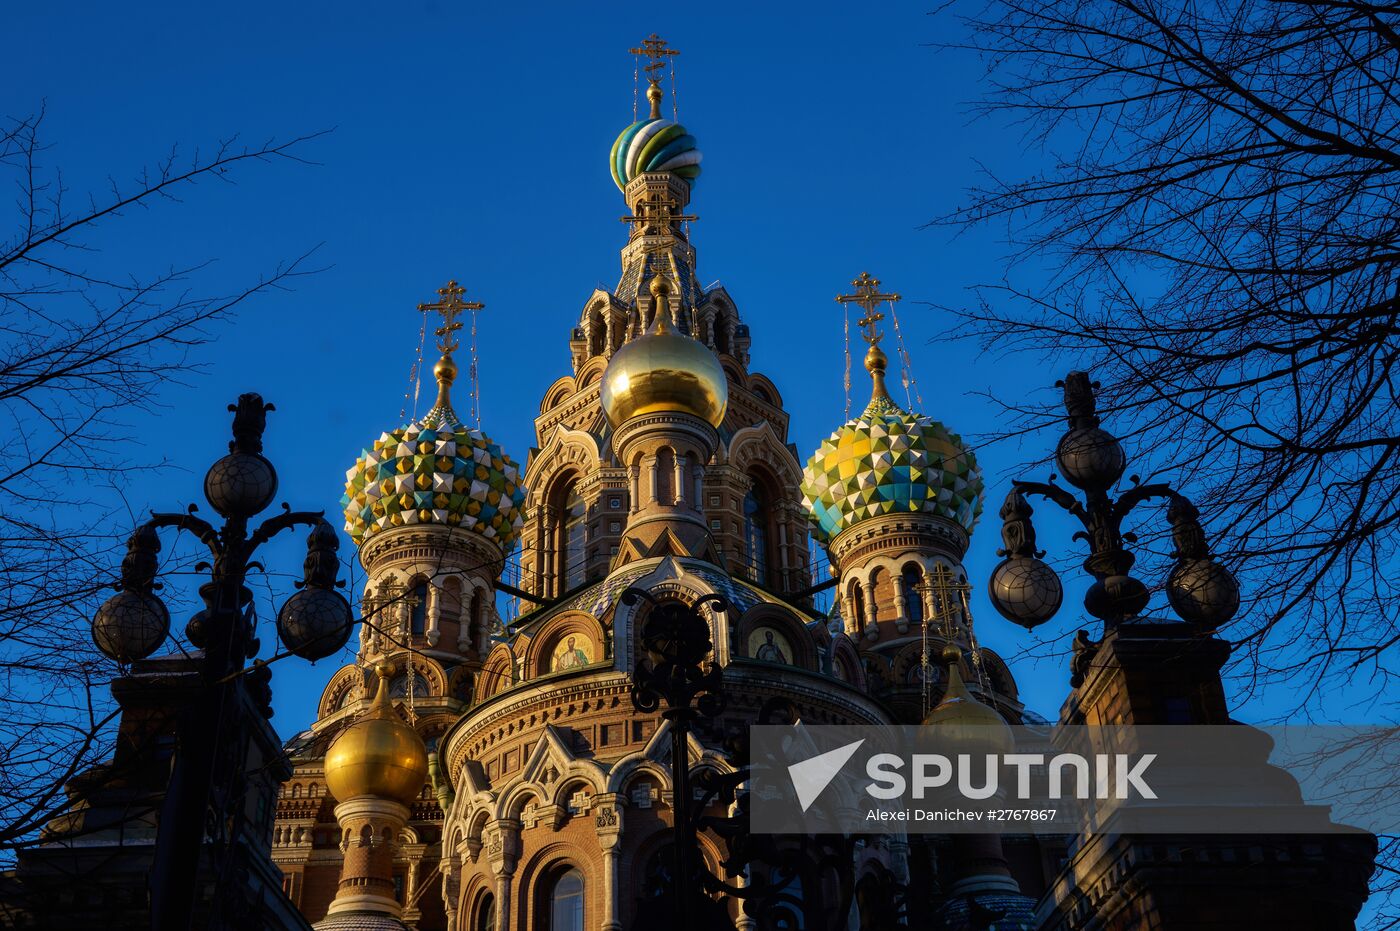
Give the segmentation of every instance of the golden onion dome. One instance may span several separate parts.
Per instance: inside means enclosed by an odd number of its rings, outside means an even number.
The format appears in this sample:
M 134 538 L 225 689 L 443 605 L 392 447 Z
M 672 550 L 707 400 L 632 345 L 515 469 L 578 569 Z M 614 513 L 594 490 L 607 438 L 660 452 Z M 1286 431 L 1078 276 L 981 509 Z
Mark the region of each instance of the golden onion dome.
M 393 667 L 382 665 L 376 669 L 379 679 L 376 694 L 367 712 L 342 732 L 331 745 L 324 761 L 327 785 L 332 795 L 340 802 L 366 796 L 384 798 L 409 806 L 419 795 L 427 777 L 428 761 L 426 746 L 417 732 L 398 717 L 389 700 L 389 680 Z
M 966 753 L 970 754 L 1005 753 L 1014 748 L 1014 738 L 1008 725 L 997 711 L 976 699 L 968 690 L 959 671 L 960 649 L 949 643 L 941 656 L 948 665 L 948 685 L 940 702 L 924 718 L 923 727 L 927 729 L 931 740 L 936 742 L 946 754 Z
M 724 371 L 715 354 L 704 344 L 672 328 L 666 295 L 669 287 L 664 276 L 655 276 L 650 286 L 655 308 L 655 323 L 647 333 L 623 345 L 610 360 L 602 380 L 601 400 L 609 422 L 616 427 L 635 416 L 653 413 L 685 413 L 699 418 L 718 428 L 722 422 L 727 404 L 727 383 Z

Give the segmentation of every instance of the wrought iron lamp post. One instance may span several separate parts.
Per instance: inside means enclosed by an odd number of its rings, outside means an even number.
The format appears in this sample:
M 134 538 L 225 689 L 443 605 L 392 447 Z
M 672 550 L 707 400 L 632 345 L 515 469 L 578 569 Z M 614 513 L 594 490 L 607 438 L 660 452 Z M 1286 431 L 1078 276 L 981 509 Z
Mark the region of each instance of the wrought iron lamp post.
M 207 837 L 230 842 L 242 819 L 236 790 L 242 762 L 229 756 L 241 747 L 248 705 L 236 691 L 246 687 L 264 715 L 270 716 L 270 670 L 260 661 L 245 674 L 245 662 L 259 652 L 246 577 L 257 549 L 277 534 L 298 525 L 311 527 L 302 583 L 277 614 L 277 633 L 289 652 L 312 661 L 334 654 L 347 643 L 353 622 L 350 604 L 338 590 L 338 536 L 320 512 L 292 512 L 288 508 L 250 531 L 249 521 L 272 503 L 278 488 L 277 472 L 261 452 L 266 413 L 274 408 L 250 392 L 228 408 L 235 413 L 229 454 L 212 465 L 203 483 L 206 500 L 225 521 L 217 528 L 193 513 L 156 513 L 130 536 L 117 593 L 97 610 L 92 627 L 93 640 L 106 655 L 125 664 L 149 656 L 165 641 L 169 630 L 169 612 L 156 594 L 160 529 L 173 528 L 193 534 L 209 549 L 213 562 L 199 564 L 211 577 L 199 590 L 206 607 L 192 618 L 186 630 L 192 644 L 203 649 L 200 698 L 181 713 L 175 762 L 159 824 L 155 864 L 152 871 L 152 927 L 185 930 L 191 925 L 200 850 Z
M 641 632 L 641 646 L 647 656 L 638 659 L 632 676 L 631 697 L 638 712 L 654 713 L 665 703 L 660 716 L 670 723 L 672 790 L 674 910 L 677 931 L 696 931 L 712 927 L 713 902 L 702 893 L 700 854 L 689 773 L 689 736 L 693 722 L 702 717 L 715 718 L 724 708 L 721 668 L 713 662 L 705 663 L 713 648 L 709 625 L 698 611 L 707 604 L 722 614 L 728 612 L 728 601 L 719 594 L 705 595 L 692 606 L 676 601 L 659 601 L 644 589 L 633 587 L 623 592 L 621 602 L 630 606 L 643 599 L 652 606 Z
M 1143 612 L 1149 600 L 1148 587 L 1130 574 L 1136 558 L 1124 544 L 1136 542 L 1135 534 L 1122 532 L 1123 520 L 1139 505 L 1150 500 L 1165 500 L 1177 560 L 1165 583 L 1169 604 L 1180 618 L 1205 630 L 1212 630 L 1232 618 L 1241 603 L 1238 584 L 1228 569 L 1211 558 L 1196 506 L 1165 483 L 1141 484 L 1137 476 L 1129 476 L 1133 486 L 1115 500 L 1108 494 L 1127 468 L 1126 456 L 1118 439 L 1100 426 L 1092 384 L 1086 372 L 1071 372 L 1062 383 L 1069 428 L 1056 447 L 1056 461 L 1063 478 L 1085 494 L 1082 500 L 1052 480 L 1048 483 L 1016 480 L 1001 508 L 1003 548 L 997 554 L 1006 558 L 994 569 L 989 584 L 990 601 L 1004 617 L 1029 629 L 1045 623 L 1056 613 L 1064 596 L 1060 580 L 1037 548 L 1028 495 L 1044 496 L 1078 519 L 1085 528 L 1074 536 L 1089 543 L 1090 553 L 1082 565 L 1096 579 L 1084 597 L 1086 610 L 1110 628 Z
M 718 931 L 735 927 L 725 902 L 740 901 L 746 919 L 760 931 L 797 927 L 845 928 L 854 891 L 853 873 L 855 837 L 843 835 L 753 835 L 749 828 L 750 795 L 746 787 L 752 773 L 744 740 L 736 740 L 730 755 L 740 768 L 723 775 L 707 769 L 690 779 L 688 749 L 691 725 L 700 718 L 716 718 L 725 708 L 721 668 L 706 659 L 713 649 L 710 628 L 698 610 L 706 605 L 723 614 L 730 608 L 723 595 L 705 595 L 693 605 L 659 599 L 636 587 L 623 591 L 621 601 L 630 606 L 644 600 L 652 607 L 640 634 L 645 657 L 638 660 L 632 678 L 632 700 L 638 712 L 653 713 L 665 705 L 662 718 L 671 722 L 671 766 L 673 777 L 673 882 L 670 890 L 655 890 L 671 896 L 669 916 L 664 909 L 639 909 L 633 926 L 650 931 L 671 919 L 674 931 Z M 732 883 L 715 874 L 704 861 L 698 840 L 702 830 L 713 832 L 724 850 L 719 867 Z M 904 889 L 891 880 L 884 883 L 887 925 L 903 924 Z M 760 711 L 756 724 L 792 723 L 792 708 L 770 705 Z M 712 807 L 721 807 L 725 814 L 705 814 Z

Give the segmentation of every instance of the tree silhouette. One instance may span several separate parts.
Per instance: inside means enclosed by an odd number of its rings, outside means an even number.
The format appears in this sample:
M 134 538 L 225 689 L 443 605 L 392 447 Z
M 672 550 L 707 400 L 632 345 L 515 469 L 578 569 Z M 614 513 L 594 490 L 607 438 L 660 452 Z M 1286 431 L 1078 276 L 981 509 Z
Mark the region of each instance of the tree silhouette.
M 0 125 L 0 176 L 14 196 L 0 226 L 0 485 L 0 833 L 0 857 L 36 840 L 39 827 L 74 804 L 63 785 L 111 754 L 113 708 L 105 685 L 117 670 L 92 644 L 88 626 L 94 609 L 109 592 L 133 520 L 120 507 L 120 491 L 133 472 L 162 464 L 132 459 L 131 413 L 150 410 L 158 387 L 190 376 L 196 367 L 191 356 L 243 302 L 263 292 L 285 287 L 307 272 L 305 255 L 229 294 L 199 293 L 202 266 L 149 273 L 127 268 L 119 279 L 88 270 L 93 251 L 121 244 L 123 257 L 137 249 L 123 239 L 122 220 L 137 209 L 181 207 L 178 196 L 204 181 L 234 182 L 237 171 L 258 162 L 295 162 L 311 136 L 244 147 L 231 139 L 206 152 L 182 157 L 175 151 L 125 184 L 112 181 L 107 191 L 72 197 L 41 138 L 42 112 Z

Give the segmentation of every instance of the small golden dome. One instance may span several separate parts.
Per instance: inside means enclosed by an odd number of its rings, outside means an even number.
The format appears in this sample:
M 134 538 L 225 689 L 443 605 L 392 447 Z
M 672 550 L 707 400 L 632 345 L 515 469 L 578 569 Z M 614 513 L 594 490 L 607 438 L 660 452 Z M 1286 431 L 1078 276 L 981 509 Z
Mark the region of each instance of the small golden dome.
M 1014 748 L 1014 739 L 1010 728 L 998 712 L 977 700 L 967 689 L 959 670 L 959 651 L 954 647 L 943 651 L 943 657 L 948 663 L 948 686 L 941 701 L 924 717 L 923 726 L 931 731 L 930 738 L 948 755 L 963 753 L 973 754 L 1006 753 Z
M 610 360 L 602 380 L 601 400 L 609 421 L 615 428 L 634 416 L 659 412 L 692 414 L 718 428 L 722 422 L 727 404 L 727 383 L 724 371 L 715 354 L 700 342 L 671 328 L 668 302 L 666 297 L 669 287 L 664 276 L 652 278 L 651 292 L 655 300 L 655 324 L 647 333 L 623 345 Z
M 426 746 L 416 731 L 399 719 L 389 700 L 389 678 L 393 670 L 391 666 L 381 666 L 376 669 L 379 680 L 375 697 L 368 711 L 339 735 L 332 744 L 324 760 L 327 785 L 332 795 L 340 802 L 364 796 L 386 798 L 408 806 L 417 798 L 427 777 L 428 763 Z

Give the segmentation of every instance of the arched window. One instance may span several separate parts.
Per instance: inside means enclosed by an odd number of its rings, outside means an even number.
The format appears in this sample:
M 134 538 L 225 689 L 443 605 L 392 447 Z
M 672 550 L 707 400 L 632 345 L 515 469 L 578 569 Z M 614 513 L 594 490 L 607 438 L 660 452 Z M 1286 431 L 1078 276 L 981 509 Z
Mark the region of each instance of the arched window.
M 463 604 L 462 581 L 458 576 L 450 576 L 444 580 L 439 592 L 439 609 L 440 623 L 445 626 L 459 624 L 465 622 L 462 609 Z
M 922 580 L 922 571 L 918 566 L 911 564 L 904 567 L 901 576 L 902 593 L 904 597 L 906 617 L 911 623 L 922 624 L 924 617 L 924 608 L 922 595 L 918 588 Z
M 662 504 L 672 504 L 676 501 L 675 488 L 675 459 L 674 452 L 668 447 L 664 447 L 658 453 L 655 460 L 655 497 Z
M 470 931 L 497 931 L 496 912 L 494 895 L 488 892 L 478 901 L 470 927 Z
M 584 883 L 582 874 L 576 869 L 570 869 L 556 879 L 548 899 L 548 920 L 547 931 L 584 931 Z
M 728 355 L 731 351 L 729 335 L 729 316 L 722 307 L 716 317 L 714 325 L 715 345 L 717 352 Z
M 410 615 L 410 630 L 412 634 L 420 635 L 424 633 L 427 609 L 428 587 L 426 580 L 420 580 L 412 588 L 409 595 Z
M 744 560 L 753 581 L 761 585 L 768 585 L 768 539 L 770 516 L 766 495 L 759 482 L 754 481 L 745 497 L 743 505 L 744 523 Z
M 594 356 L 605 354 L 606 346 L 606 329 L 603 317 L 595 308 L 589 313 L 588 325 L 589 355 Z
M 857 582 L 853 582 L 851 588 L 850 599 L 853 604 L 853 611 L 856 629 L 864 632 L 866 621 L 866 615 L 865 604 L 860 584 Z
M 571 590 L 584 582 L 586 575 L 586 553 L 585 548 L 587 508 L 585 501 L 578 495 L 576 483 L 571 483 L 564 499 L 561 517 L 561 544 L 563 591 Z

